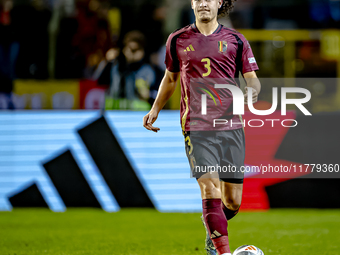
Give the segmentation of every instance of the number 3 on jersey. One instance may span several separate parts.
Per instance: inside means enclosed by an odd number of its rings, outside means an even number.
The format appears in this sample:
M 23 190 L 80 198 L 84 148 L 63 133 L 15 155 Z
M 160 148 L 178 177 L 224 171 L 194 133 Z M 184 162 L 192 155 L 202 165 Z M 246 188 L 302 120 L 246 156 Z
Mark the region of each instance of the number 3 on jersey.
M 207 63 L 203 66 L 207 69 L 207 72 L 202 74 L 203 77 L 205 77 L 209 75 L 210 75 L 211 71 L 210 63 L 211 65 L 211 63 L 209 58 L 204 58 L 200 61 L 202 62 L 206 62 Z

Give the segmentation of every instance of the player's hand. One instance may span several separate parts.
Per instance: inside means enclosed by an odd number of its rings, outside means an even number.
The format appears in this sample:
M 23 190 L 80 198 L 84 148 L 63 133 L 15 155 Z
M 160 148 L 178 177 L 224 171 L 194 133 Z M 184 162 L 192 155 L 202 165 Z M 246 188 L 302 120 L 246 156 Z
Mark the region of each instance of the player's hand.
M 256 90 L 254 88 L 250 87 L 245 87 L 244 102 L 246 105 L 248 102 L 248 89 L 250 88 L 252 91 L 252 102 L 255 103 L 258 101 L 258 94 Z
M 158 113 L 154 110 L 151 110 L 148 114 L 144 116 L 143 121 L 143 125 L 145 128 L 154 132 L 158 132 L 160 129 L 158 127 L 154 127 L 152 124 L 155 122 L 158 117 Z

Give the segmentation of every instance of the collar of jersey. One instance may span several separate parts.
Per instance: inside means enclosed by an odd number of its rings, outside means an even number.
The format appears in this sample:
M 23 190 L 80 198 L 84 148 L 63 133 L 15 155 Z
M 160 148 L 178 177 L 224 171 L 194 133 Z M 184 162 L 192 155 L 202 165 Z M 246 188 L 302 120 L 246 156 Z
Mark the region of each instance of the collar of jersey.
M 218 24 L 219 24 L 215 31 L 211 34 L 209 35 L 208 36 L 219 33 L 222 28 L 222 26 L 219 22 Z M 201 33 L 197 27 L 195 22 L 191 25 L 192 29 L 201 34 Z

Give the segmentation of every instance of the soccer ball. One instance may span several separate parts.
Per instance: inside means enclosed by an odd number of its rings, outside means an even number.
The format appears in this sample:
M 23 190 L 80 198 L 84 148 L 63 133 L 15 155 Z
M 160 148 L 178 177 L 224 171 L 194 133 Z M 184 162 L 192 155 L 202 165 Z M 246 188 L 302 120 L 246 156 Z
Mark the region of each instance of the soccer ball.
M 239 247 L 233 252 L 233 255 L 264 255 L 264 254 L 261 249 L 260 249 L 253 245 L 243 245 Z

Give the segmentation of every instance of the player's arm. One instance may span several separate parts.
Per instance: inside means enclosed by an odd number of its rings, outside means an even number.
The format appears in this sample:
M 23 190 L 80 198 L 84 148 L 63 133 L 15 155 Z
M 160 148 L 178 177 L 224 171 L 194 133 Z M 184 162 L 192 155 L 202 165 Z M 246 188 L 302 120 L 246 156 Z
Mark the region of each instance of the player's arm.
M 247 103 L 248 97 L 248 87 L 250 87 L 253 89 L 252 92 L 252 99 L 253 103 L 257 102 L 258 100 L 258 96 L 261 90 L 261 85 L 259 80 L 254 70 L 253 72 L 248 72 L 243 74 L 243 76 L 245 80 L 247 85 L 245 88 L 245 92 L 244 97 L 245 95 L 245 103 Z
M 152 125 L 156 120 L 160 111 L 164 106 L 174 92 L 177 84 L 177 81 L 179 77 L 179 73 L 173 73 L 167 70 L 166 69 L 163 79 L 162 79 L 158 93 L 154 103 L 150 111 L 147 115 L 144 116 L 143 121 L 143 126 L 147 129 L 156 132 L 161 129 L 153 126 Z

